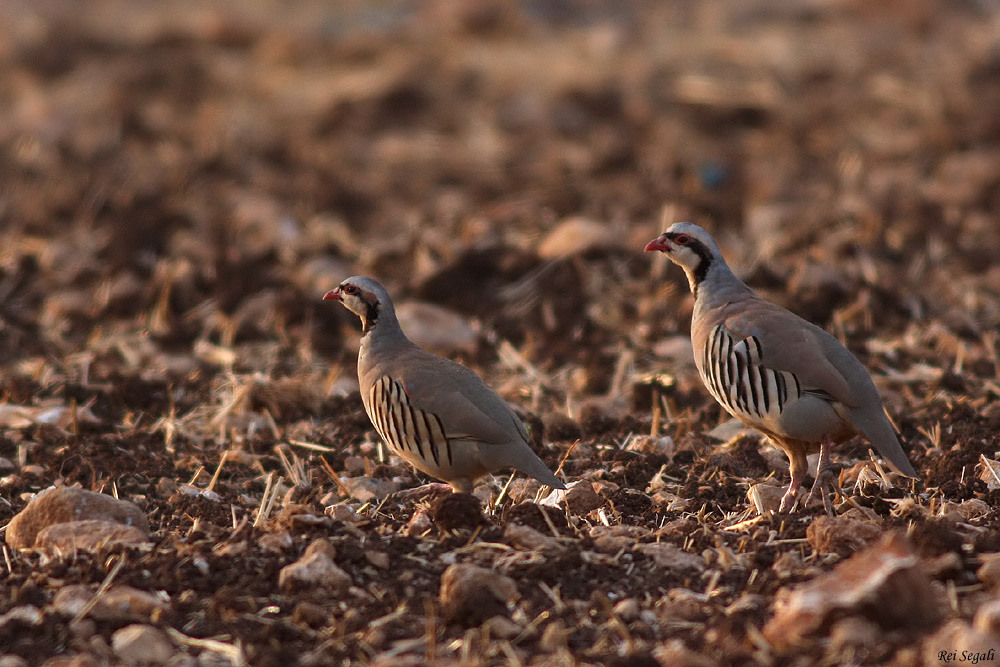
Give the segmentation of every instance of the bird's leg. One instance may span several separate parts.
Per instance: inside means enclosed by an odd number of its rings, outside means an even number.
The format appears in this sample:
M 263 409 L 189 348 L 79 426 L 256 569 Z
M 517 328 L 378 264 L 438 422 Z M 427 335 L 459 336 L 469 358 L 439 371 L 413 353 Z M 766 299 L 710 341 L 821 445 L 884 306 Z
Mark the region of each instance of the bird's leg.
M 789 458 L 791 479 L 790 484 L 779 505 L 778 514 L 784 514 L 790 511 L 794 508 L 799 490 L 805 477 L 808 466 L 804 448 L 788 445 L 781 447 Z
M 836 489 L 836 484 L 829 469 L 829 460 L 832 443 L 829 438 L 824 438 L 820 446 L 818 463 L 814 482 L 806 499 L 807 506 L 816 491 L 820 491 L 826 513 L 831 516 L 834 514 L 831 502 L 823 487 L 827 487 L 832 491 Z

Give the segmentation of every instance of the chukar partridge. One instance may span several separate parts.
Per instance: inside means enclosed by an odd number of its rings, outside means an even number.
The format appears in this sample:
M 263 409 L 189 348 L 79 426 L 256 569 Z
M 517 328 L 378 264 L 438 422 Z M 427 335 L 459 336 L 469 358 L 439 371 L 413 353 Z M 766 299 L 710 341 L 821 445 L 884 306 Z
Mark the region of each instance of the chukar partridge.
M 855 356 L 825 330 L 768 301 L 761 299 L 730 270 L 713 238 L 697 224 L 678 222 L 644 248 L 648 251 L 660 251 L 685 270 L 694 299 L 691 332 L 697 370 L 710 393 L 730 414 L 767 435 L 788 456 L 792 481 L 779 506 L 780 513 L 791 509 L 807 470 L 807 453 L 820 452 L 815 488 L 826 469 L 830 447 L 860 434 L 869 440 L 895 471 L 912 478 L 917 476 L 883 410 L 881 398 L 868 372 Z
M 377 281 L 366 277 L 351 277 L 323 296 L 325 300 L 337 300 L 360 317 L 363 327 L 358 364 L 358 374 L 364 407 L 375 428 L 392 451 L 426 474 L 447 482 L 455 491 L 469 493 L 476 479 L 503 468 L 512 467 L 551 487 L 561 489 L 566 487 L 532 451 L 524 425 L 507 403 L 472 371 L 462 365 L 422 350 L 409 340 L 401 329 L 388 293 Z

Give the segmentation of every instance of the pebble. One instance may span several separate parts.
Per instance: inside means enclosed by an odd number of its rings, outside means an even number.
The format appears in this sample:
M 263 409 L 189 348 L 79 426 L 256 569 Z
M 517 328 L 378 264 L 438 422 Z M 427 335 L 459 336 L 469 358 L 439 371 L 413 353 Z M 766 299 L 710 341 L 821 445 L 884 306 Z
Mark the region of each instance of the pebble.
M 111 496 L 71 487 L 48 488 L 37 495 L 10 521 L 5 534 L 6 543 L 14 549 L 32 548 L 39 533 L 48 526 L 72 521 L 93 520 L 109 521 L 133 527 L 146 539 L 149 535 L 148 521 L 142 510 L 133 503 L 116 499 Z
M 156 594 L 125 585 L 117 585 L 112 587 L 99 597 L 89 616 L 101 621 L 126 622 L 154 622 L 158 621 L 163 612 L 168 609 L 169 604 Z
M 443 618 L 450 623 L 459 623 L 467 627 L 477 625 L 494 616 L 507 615 L 508 607 L 518 596 L 518 590 L 514 580 L 492 570 L 469 564 L 453 564 L 448 567 L 442 575 L 439 596 Z
M 35 538 L 34 547 L 47 553 L 68 556 L 76 552 L 99 553 L 118 546 L 137 547 L 149 544 L 148 533 L 134 526 L 125 525 L 117 522 L 91 519 L 52 524 L 41 530 Z
M 548 554 L 556 554 L 564 550 L 563 546 L 553 537 L 545 534 L 531 527 L 510 522 L 504 531 L 504 538 L 514 546 L 526 550 L 537 551 Z
M 374 566 L 380 569 L 388 569 L 390 565 L 390 558 L 388 554 L 382 551 L 368 550 L 364 554 L 367 561 Z
M 688 648 L 681 639 L 672 639 L 658 646 L 653 652 L 653 656 L 660 665 L 669 665 L 673 667 L 713 667 L 716 662 Z
M 147 665 L 161 665 L 169 661 L 175 651 L 173 644 L 165 633 L 157 628 L 147 625 L 130 625 L 116 631 L 112 636 L 112 648 L 119 659 L 125 664 L 130 666 Z
M 614 614 L 626 622 L 631 622 L 639 618 L 642 610 L 638 601 L 634 598 L 627 598 L 616 603 L 612 610 Z
M 984 603 L 976 610 L 973 621 L 973 627 L 978 631 L 990 633 L 1000 639 L 1000 599 L 994 599 Z
M 875 525 L 848 518 L 836 516 L 820 516 L 812 521 L 806 530 L 806 538 L 814 550 L 821 554 L 834 553 L 847 557 L 879 539 L 883 533 L 882 529 Z
M 317 539 L 308 546 L 300 559 L 293 563 L 282 568 L 279 574 L 279 587 L 287 593 L 319 589 L 329 592 L 344 591 L 352 585 L 351 576 L 334 562 L 336 551 L 332 543 L 325 539 Z
M 1000 591 L 1000 553 L 993 553 L 980 556 L 982 563 L 977 571 L 977 576 L 986 590 L 996 592 Z
M 748 500 L 754 505 L 756 510 L 759 515 L 772 514 L 776 514 L 780 506 L 780 501 L 785 492 L 783 488 L 778 486 L 762 483 L 755 483 L 749 487 L 747 494 Z
M 584 516 L 590 512 L 603 506 L 605 501 L 595 492 L 590 482 L 582 481 L 573 484 L 571 488 L 567 490 L 563 498 L 566 507 L 570 514 L 574 516 Z
M 877 605 L 878 621 L 885 626 L 903 630 L 929 627 L 941 620 L 947 613 L 948 605 L 940 589 L 934 587 L 920 565 L 920 561 L 907 537 L 899 532 L 894 532 L 839 564 L 830 572 L 819 576 L 793 589 L 780 590 L 775 613 L 763 628 L 763 634 L 779 653 L 793 652 L 800 643 L 821 630 L 834 617 L 855 615 L 871 604 Z
M 343 485 L 348 491 L 351 497 L 362 502 L 366 502 L 374 500 L 380 500 L 392 493 L 398 491 L 400 487 L 398 483 L 389 481 L 376 479 L 366 476 L 359 476 L 357 477 L 346 477 L 341 480 Z
M 706 568 L 705 560 L 699 555 L 691 554 L 672 544 L 660 542 L 661 543 L 649 543 L 637 545 L 635 550 L 652 558 L 655 564 L 659 567 L 672 572 L 685 571 L 701 572 Z
M 13 608 L 0 616 L 0 629 L 11 623 L 15 623 L 23 625 L 34 626 L 42 625 L 43 619 L 41 611 L 36 607 L 32 605 L 22 605 Z

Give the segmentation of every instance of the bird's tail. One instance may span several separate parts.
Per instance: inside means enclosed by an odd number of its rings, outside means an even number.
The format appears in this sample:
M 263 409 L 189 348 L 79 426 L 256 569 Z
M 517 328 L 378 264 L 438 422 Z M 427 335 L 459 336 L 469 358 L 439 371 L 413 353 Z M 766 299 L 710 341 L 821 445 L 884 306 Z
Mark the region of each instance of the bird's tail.
M 908 477 L 918 479 L 919 477 L 901 446 L 898 439 L 879 402 L 877 410 L 871 409 L 856 408 L 851 411 L 852 418 L 857 428 L 875 447 L 895 471 Z

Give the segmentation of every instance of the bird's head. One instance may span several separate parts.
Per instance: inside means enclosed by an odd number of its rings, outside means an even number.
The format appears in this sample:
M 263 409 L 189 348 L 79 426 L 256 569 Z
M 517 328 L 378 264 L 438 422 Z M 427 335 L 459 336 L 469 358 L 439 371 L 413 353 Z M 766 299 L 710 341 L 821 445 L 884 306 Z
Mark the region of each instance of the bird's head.
M 691 283 L 692 289 L 703 280 L 714 261 L 722 262 L 720 251 L 709 233 L 698 225 L 688 222 L 679 222 L 674 224 L 662 234 L 645 246 L 645 251 L 659 251 L 664 253 L 669 259 L 683 268 L 687 274 Z
M 339 301 L 348 309 L 358 315 L 362 322 L 363 330 L 367 333 L 375 324 L 380 314 L 392 309 L 392 304 L 387 292 L 378 282 L 370 278 L 362 276 L 356 276 L 345 280 L 336 288 L 326 293 L 322 299 Z

